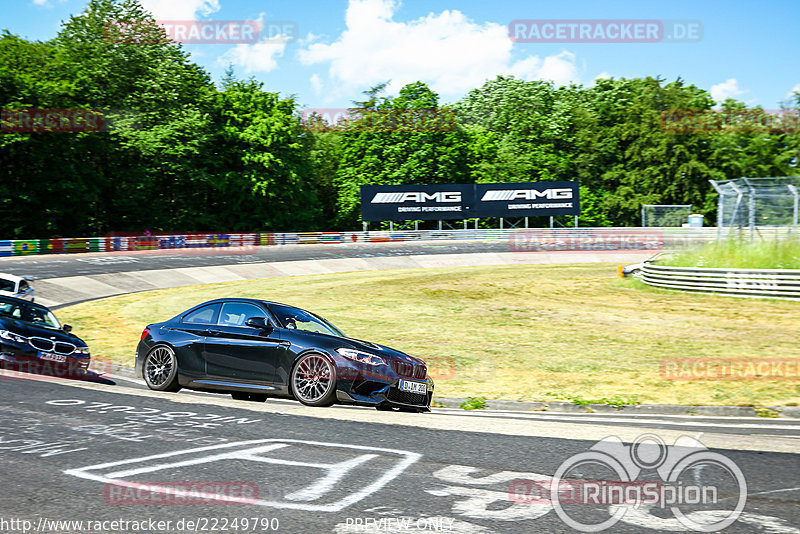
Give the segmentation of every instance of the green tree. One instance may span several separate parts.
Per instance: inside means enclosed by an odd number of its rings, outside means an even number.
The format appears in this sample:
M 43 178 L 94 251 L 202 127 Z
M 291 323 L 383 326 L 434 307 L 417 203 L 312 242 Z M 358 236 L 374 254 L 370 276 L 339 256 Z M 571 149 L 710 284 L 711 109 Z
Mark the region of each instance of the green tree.
M 477 182 L 523 182 L 573 179 L 571 165 L 574 134 L 572 112 L 572 94 L 576 88 L 555 89 L 551 83 L 538 81 L 528 82 L 511 77 L 500 76 L 495 80 L 486 82 L 482 87 L 472 90 L 455 107 L 461 124 L 469 127 L 473 143 L 472 154 L 479 156 L 470 164 Z
M 293 99 L 281 99 L 278 94 L 262 91 L 262 84 L 254 80 L 240 81 L 228 76 L 223 83 L 223 90 L 217 97 L 219 137 L 213 142 L 218 152 L 215 175 L 218 189 L 224 193 L 216 200 L 220 209 L 225 206 L 226 214 L 222 221 L 226 227 L 235 229 L 258 228 L 277 230 L 293 230 L 312 229 L 319 216 L 319 207 L 313 183 L 309 176 L 312 168 L 309 154 L 314 141 L 303 129 L 295 114 L 295 103 Z
M 417 82 L 404 86 L 395 99 L 382 96 L 383 85 L 377 86 L 364 93 L 368 96 L 367 102 L 354 102 L 362 118 L 352 121 L 342 135 L 341 159 L 337 171 L 335 183 L 338 190 L 338 224 L 342 227 L 354 227 L 359 219 L 360 197 L 360 186 L 367 184 L 411 184 L 470 183 L 468 163 L 468 135 L 450 120 L 453 111 L 438 105 L 438 96 L 423 83 Z
M 671 110 L 709 110 L 713 103 L 706 91 L 691 85 L 686 87 L 680 79 L 663 85 L 663 80 L 648 77 L 644 79 L 598 80 L 595 86 L 587 90 L 577 116 L 579 133 L 576 144 L 576 171 L 581 183 L 602 196 L 602 210 L 609 221 L 619 225 L 637 225 L 642 204 L 693 204 L 703 213 L 713 208 L 713 195 L 708 179 L 722 177 L 721 172 L 708 164 L 711 147 L 707 134 L 685 133 L 671 133 L 662 129 L 661 114 Z

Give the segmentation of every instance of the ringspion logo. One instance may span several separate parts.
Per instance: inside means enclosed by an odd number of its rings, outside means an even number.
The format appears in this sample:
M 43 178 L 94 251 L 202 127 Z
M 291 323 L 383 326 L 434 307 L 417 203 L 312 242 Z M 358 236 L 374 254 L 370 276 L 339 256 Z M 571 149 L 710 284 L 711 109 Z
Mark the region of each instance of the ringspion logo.
M 722 454 L 708 450 L 699 440 L 683 434 L 670 447 L 657 434 L 642 434 L 628 445 L 616 436 L 606 437 L 586 451 L 571 456 L 558 467 L 546 492 L 539 491 L 539 483 L 527 486 L 516 480 L 509 489 L 510 498 L 535 503 L 545 499 L 550 502 L 558 517 L 568 526 L 580 532 L 598 532 L 609 529 L 640 508 L 659 508 L 671 514 L 685 531 L 717 532 L 735 523 L 743 511 L 747 498 L 747 484 L 743 473 L 736 463 Z M 587 506 L 601 507 L 607 513 L 599 517 L 585 513 Z M 590 478 L 586 475 L 599 474 L 604 476 Z

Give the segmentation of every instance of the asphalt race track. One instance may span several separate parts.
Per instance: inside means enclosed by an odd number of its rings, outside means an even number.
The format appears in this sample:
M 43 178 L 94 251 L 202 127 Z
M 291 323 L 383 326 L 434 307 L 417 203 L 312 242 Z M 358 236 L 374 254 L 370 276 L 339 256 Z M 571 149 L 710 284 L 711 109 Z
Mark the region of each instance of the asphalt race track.
M 434 408 L 431 414 L 408 414 L 353 407 L 307 408 L 296 402 L 270 399 L 265 403 L 234 401 L 229 396 L 188 392 L 164 393 L 150 391 L 136 378 L 112 376 L 95 383 L 1 370 L 0 383 L 0 532 L 82 533 L 175 532 L 396 533 L 419 532 L 485 533 L 574 532 L 579 524 L 594 525 L 618 517 L 606 532 L 692 532 L 691 525 L 721 520 L 746 496 L 742 515 L 724 532 L 800 533 L 800 419 L 776 419 L 642 415 L 480 411 Z M 681 523 L 668 505 L 623 506 L 613 501 L 566 502 L 555 509 L 549 483 L 561 467 L 589 453 L 607 436 L 618 436 L 625 443 L 639 442 L 641 451 L 659 450 L 677 454 L 676 461 L 696 452 L 740 471 L 747 486 L 717 469 L 693 464 L 681 472 L 680 484 L 714 489 L 715 505 L 680 505 L 686 523 Z M 475 243 L 463 242 L 442 245 L 413 243 L 258 248 L 243 255 L 117 254 L 2 259 L 0 269 L 41 279 L 179 267 L 319 259 L 363 255 L 456 254 L 475 252 Z M 648 456 L 622 446 L 625 455 L 645 465 L 631 480 L 667 482 L 655 464 L 644 464 Z M 607 474 L 582 464 L 570 474 L 584 485 Z M 656 438 L 671 446 L 682 436 L 697 438 L 709 449 L 652 446 Z M 480 247 L 507 251 L 507 243 L 482 242 Z
M 210 249 L 180 249 L 173 251 L 166 250 L 65 255 L 20 256 L 0 259 L 0 271 L 10 272 L 33 280 L 72 276 L 104 274 L 121 272 L 241 264 L 346 258 L 392 257 L 428 254 L 473 254 L 477 252 L 509 252 L 509 241 L 500 239 L 483 241 L 443 241 L 376 243 L 358 243 L 318 245 L 314 244 Z
M 434 241 L 300 245 L 206 249 L 161 250 L 48 256 L 29 256 L 0 258 L 0 270 L 34 280 L 37 301 L 54 309 L 69 304 L 133 292 L 240 280 L 362 271 L 501 265 L 609 262 L 623 264 L 641 261 L 652 255 L 653 251 L 629 250 L 518 251 L 506 240 L 462 241 Z
M 237 402 L 220 395 L 188 393 L 167 394 L 148 391 L 135 382 L 115 379 L 116 384 L 93 384 L 6 372 L 2 380 L 0 426 L 2 518 L 29 521 L 32 526 L 52 526 L 55 520 L 86 522 L 51 532 L 132 532 L 132 526 L 90 530 L 91 525 L 113 527 L 112 521 L 171 521 L 171 529 L 150 526 L 149 532 L 191 531 L 186 521 L 201 522 L 208 531 L 255 532 L 355 532 L 571 532 L 546 502 L 509 501 L 509 487 L 516 480 L 537 480 L 552 476 L 562 462 L 592 446 L 588 432 L 644 433 L 644 428 L 576 426 L 583 440 L 501 433 L 509 421 L 492 416 L 452 415 L 443 409 L 429 415 L 385 413 L 359 408 L 306 409 L 297 403 L 270 400 L 265 404 Z M 796 454 L 727 449 L 717 451 L 734 462 L 745 474 L 748 497 L 743 516 L 725 532 L 799 532 L 798 483 L 800 460 Z M 611 532 L 685 531 L 666 510 L 629 510 Z M 218 495 L 231 495 L 240 501 L 188 505 L 189 498 L 168 491 L 213 481 Z M 758 433 L 772 433 L 765 443 L 778 437 L 798 443 L 800 421 L 767 423 Z M 588 523 L 609 519 L 608 505 L 572 506 L 571 516 Z M 647 428 L 670 438 L 677 433 L 655 422 Z M 737 489 L 723 484 L 719 493 L 731 500 Z M 690 434 L 704 425 L 699 421 L 681 430 Z M 731 449 L 737 448 L 737 434 L 729 434 Z M 515 419 L 516 433 L 528 431 Z M 475 430 L 442 430 L 453 425 Z M 695 481 L 703 480 L 703 472 L 696 472 Z M 769 431 L 770 424 L 783 429 Z

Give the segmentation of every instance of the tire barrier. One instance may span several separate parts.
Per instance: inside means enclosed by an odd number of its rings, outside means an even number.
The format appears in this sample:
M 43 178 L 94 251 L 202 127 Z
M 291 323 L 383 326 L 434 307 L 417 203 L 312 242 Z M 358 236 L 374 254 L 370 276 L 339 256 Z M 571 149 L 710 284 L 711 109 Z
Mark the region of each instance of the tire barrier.
M 800 270 L 703 268 L 660 266 L 645 263 L 642 269 L 642 281 L 648 285 L 665 289 L 713 293 L 728 296 L 800 300 Z

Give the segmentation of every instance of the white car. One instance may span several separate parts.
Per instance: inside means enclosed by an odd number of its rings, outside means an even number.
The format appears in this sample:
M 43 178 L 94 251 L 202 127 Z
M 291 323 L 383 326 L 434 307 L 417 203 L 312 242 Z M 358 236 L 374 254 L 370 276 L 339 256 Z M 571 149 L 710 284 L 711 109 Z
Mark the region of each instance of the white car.
M 0 273 L 0 295 L 13 297 L 34 302 L 34 289 L 28 280 L 15 275 L 4 273 Z

